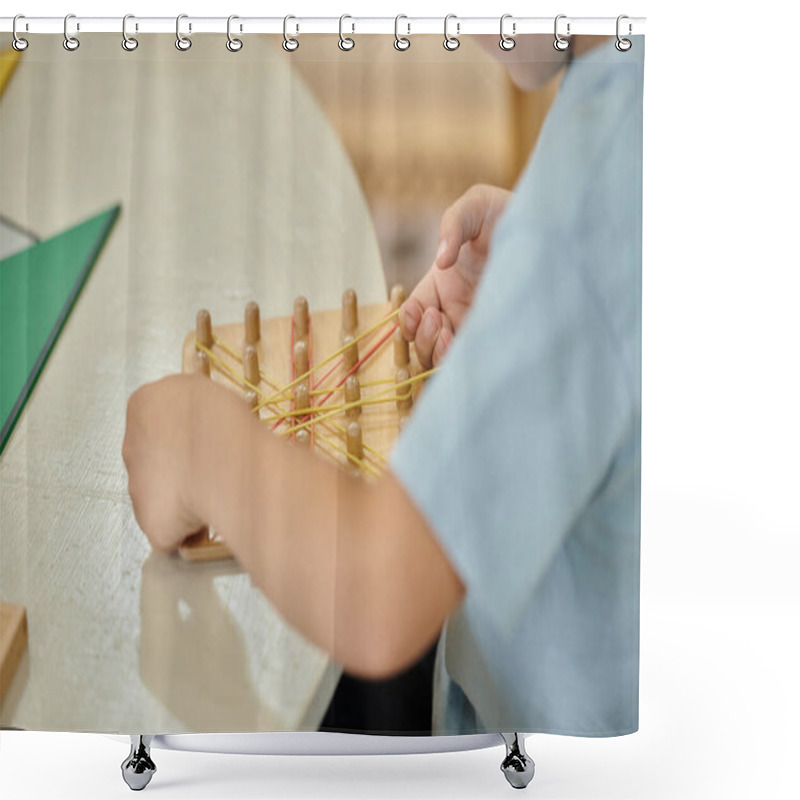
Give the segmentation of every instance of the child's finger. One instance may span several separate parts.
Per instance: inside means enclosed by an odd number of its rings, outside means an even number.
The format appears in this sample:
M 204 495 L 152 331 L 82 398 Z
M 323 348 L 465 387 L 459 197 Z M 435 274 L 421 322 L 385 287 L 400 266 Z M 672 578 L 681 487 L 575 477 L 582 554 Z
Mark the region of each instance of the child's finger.
M 404 337 L 409 342 L 414 341 L 425 310 L 432 306 L 438 309 L 440 305 L 440 299 L 436 288 L 432 270 L 429 270 L 416 286 L 409 297 L 401 307 L 399 318 L 400 327 Z
M 437 308 L 429 307 L 425 311 L 418 327 L 414 342 L 417 355 L 422 366 L 426 369 L 432 367 L 434 349 L 443 326 L 443 316 Z
M 446 269 L 456 262 L 461 246 L 465 243 L 479 236 L 491 201 L 489 187 L 478 185 L 472 187 L 454 202 L 443 214 L 440 227 L 440 243 L 434 264 L 440 269 Z
M 400 330 L 407 341 L 414 341 L 416 334 L 424 312 L 424 309 L 420 301 L 413 295 L 403 303 L 399 317 Z
M 454 336 L 454 332 L 452 324 L 450 320 L 446 315 L 442 315 L 442 326 L 433 349 L 432 358 L 433 367 L 439 365 L 451 344 Z

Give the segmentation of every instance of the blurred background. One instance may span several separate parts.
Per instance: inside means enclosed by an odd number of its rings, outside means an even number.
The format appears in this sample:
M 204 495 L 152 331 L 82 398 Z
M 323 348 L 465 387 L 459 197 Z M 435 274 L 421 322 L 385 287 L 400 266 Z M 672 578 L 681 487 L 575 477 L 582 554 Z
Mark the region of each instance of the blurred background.
M 482 182 L 512 189 L 529 156 L 557 89 L 557 78 L 537 93 L 522 92 L 512 83 L 505 68 L 489 56 L 472 37 L 464 38 L 457 52 L 446 52 L 439 37 L 411 37 L 412 47 L 399 54 L 385 36 L 355 35 L 356 47 L 342 58 L 334 38 L 322 36 L 309 37 L 292 57 L 295 65 L 342 140 L 357 173 L 376 227 L 388 287 L 399 281 L 410 290 L 431 263 L 437 249 L 440 214 L 471 185 Z

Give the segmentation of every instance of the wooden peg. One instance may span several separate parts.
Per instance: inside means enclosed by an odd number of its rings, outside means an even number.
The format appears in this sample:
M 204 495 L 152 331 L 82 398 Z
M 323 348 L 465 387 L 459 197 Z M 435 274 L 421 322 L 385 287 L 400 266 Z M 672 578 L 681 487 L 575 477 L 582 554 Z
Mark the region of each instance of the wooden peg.
M 345 404 L 357 403 L 361 400 L 360 381 L 356 375 L 351 375 L 345 381 L 344 388 Z M 362 409 L 360 404 L 347 409 L 346 416 L 351 419 L 356 419 L 360 416 Z
M 202 309 L 197 313 L 196 320 L 196 340 L 206 348 L 211 348 L 213 343 L 212 329 L 210 312 L 206 309 Z
M 407 297 L 405 289 L 401 284 L 396 284 L 392 289 L 390 295 L 391 309 L 394 313 L 405 301 Z
M 306 341 L 296 341 L 294 347 L 293 353 L 294 367 L 294 377 L 297 378 L 309 372 L 309 349 Z
M 248 389 L 244 394 L 244 399 L 246 404 L 250 409 L 254 409 L 258 403 L 258 394 L 254 390 Z
M 195 355 L 195 372 L 203 375 L 207 377 L 210 376 L 210 362 L 208 356 L 205 351 L 196 350 Z
M 244 377 L 246 381 L 254 386 L 259 386 L 260 382 L 258 355 L 258 351 L 254 345 L 249 344 L 244 347 L 243 358 Z
M 307 299 L 303 296 L 298 296 L 294 302 L 294 331 L 295 341 L 307 341 L 308 337 L 309 323 L 309 311 Z
M 398 398 L 396 402 L 398 411 L 402 413 L 408 412 L 412 408 L 411 385 L 405 382 L 410 381 L 410 373 L 407 367 L 398 367 L 396 374 L 396 378 L 397 394 Z
M 293 392 L 294 409 L 297 411 L 304 411 L 310 409 L 310 395 L 308 381 L 302 381 L 295 386 Z
M 396 367 L 404 367 L 408 366 L 410 359 L 409 344 L 403 336 L 401 331 L 398 327 L 394 334 L 394 359 Z
M 305 447 L 309 447 L 311 442 L 311 437 L 308 429 L 304 428 L 295 432 L 295 442 L 300 445 Z
M 355 336 L 358 326 L 358 313 L 357 296 L 355 291 L 351 288 L 343 292 L 342 301 L 342 331 L 344 336 L 349 335 Z
M 362 432 L 361 427 L 357 421 L 351 421 L 348 425 L 346 431 L 346 444 L 348 454 L 359 460 L 363 459 L 363 449 Z M 351 460 L 350 464 L 355 464 Z
M 356 365 L 359 359 L 358 343 L 351 334 L 346 334 L 343 340 L 343 344 L 346 348 L 343 355 L 345 372 L 347 372 Z
M 249 301 L 245 308 L 245 340 L 246 344 L 254 345 L 258 343 L 260 339 L 260 311 L 258 303 L 254 301 Z

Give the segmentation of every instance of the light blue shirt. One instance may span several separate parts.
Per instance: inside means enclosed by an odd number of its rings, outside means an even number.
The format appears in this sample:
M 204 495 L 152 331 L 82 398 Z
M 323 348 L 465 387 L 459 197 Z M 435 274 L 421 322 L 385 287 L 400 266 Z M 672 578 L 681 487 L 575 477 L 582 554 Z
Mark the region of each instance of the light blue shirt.
M 641 232 L 643 37 L 634 37 L 632 50 L 620 54 L 609 41 L 593 49 L 569 65 L 530 162 L 494 234 L 489 261 L 469 315 L 437 375 L 431 379 L 392 456 L 392 469 L 425 517 L 467 589 L 463 605 L 448 621 L 437 652 L 433 728 L 439 734 L 503 731 L 541 732 L 587 736 L 613 736 L 638 729 L 641 356 Z

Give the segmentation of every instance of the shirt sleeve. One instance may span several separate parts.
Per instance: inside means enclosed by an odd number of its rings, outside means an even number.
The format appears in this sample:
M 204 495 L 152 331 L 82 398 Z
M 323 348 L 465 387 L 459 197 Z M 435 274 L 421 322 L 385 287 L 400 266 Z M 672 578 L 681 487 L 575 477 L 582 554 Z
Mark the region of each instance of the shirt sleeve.
M 468 319 L 456 337 L 440 371 L 430 379 L 392 455 L 392 470 L 426 519 L 466 588 L 466 603 L 477 609 L 499 637 L 511 637 L 530 598 L 553 558 L 608 473 L 631 416 L 631 392 L 602 306 L 591 287 L 579 247 L 550 247 L 527 232 L 530 227 L 510 209 L 496 234 L 491 257 Z

